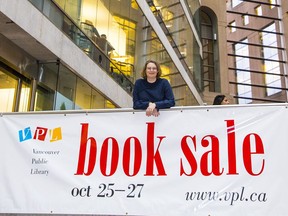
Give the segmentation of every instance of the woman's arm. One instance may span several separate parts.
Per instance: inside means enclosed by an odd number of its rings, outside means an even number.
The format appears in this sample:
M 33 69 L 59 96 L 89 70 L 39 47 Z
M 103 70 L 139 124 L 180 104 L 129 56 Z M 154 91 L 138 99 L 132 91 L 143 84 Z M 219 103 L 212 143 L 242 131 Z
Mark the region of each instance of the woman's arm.
M 174 95 L 170 84 L 167 79 L 163 79 L 164 96 L 163 98 L 164 98 L 163 100 L 156 102 L 155 102 L 157 110 L 162 109 L 169 108 L 175 106 L 175 102 Z
M 149 105 L 149 101 L 144 101 L 139 98 L 139 92 L 141 88 L 140 86 L 140 82 L 138 81 L 136 81 L 134 86 L 133 95 L 133 109 L 141 109 L 145 110 Z

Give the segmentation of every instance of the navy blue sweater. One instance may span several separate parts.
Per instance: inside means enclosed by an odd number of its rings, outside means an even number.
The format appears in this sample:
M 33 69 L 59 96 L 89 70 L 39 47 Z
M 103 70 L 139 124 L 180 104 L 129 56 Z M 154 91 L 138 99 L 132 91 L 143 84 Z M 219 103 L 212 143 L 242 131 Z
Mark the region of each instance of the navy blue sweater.
M 140 79 L 136 80 L 133 92 L 133 108 L 136 109 L 145 109 L 149 106 L 149 102 L 155 103 L 158 110 L 160 109 L 169 108 L 173 106 L 175 106 L 175 102 L 173 92 L 169 82 L 165 79 L 158 78 L 154 83 L 150 83 L 145 79 Z

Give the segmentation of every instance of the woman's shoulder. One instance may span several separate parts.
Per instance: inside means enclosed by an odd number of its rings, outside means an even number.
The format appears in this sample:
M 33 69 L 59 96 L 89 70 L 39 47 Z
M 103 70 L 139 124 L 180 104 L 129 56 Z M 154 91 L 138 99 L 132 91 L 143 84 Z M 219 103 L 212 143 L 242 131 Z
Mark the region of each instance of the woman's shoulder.
M 169 81 L 167 79 L 163 78 L 158 78 L 158 82 L 165 84 L 167 84 L 168 83 L 169 85 Z
M 148 82 L 143 78 L 140 78 L 136 80 L 134 86 L 136 87 L 140 87 L 140 88 L 147 85 L 146 83 Z
M 145 81 L 145 79 L 144 78 L 140 78 L 135 81 L 135 85 L 138 84 L 146 82 Z

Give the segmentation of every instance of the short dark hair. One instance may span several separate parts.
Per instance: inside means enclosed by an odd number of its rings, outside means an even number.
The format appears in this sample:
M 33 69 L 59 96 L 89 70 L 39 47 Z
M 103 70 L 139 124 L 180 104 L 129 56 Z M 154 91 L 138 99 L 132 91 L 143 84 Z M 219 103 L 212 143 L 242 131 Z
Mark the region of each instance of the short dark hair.
M 159 63 L 153 60 L 147 60 L 145 64 L 141 73 L 142 77 L 145 79 L 147 78 L 146 69 L 147 69 L 147 65 L 150 63 L 154 63 L 156 66 L 157 70 L 157 74 L 156 78 L 158 78 L 162 75 L 162 71 Z
M 225 95 L 218 95 L 216 96 L 215 97 L 213 103 L 213 105 L 221 105 L 221 104 L 223 101 L 225 97 Z

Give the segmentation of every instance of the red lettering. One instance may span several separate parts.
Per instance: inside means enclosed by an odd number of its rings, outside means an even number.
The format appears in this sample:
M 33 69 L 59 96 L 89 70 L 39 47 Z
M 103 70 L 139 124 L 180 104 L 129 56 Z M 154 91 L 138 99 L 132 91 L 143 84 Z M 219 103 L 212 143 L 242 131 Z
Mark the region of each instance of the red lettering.
M 88 137 L 88 128 L 89 124 L 83 122 L 82 126 L 79 153 L 77 170 L 75 175 L 90 175 L 93 171 L 96 163 L 97 149 L 97 145 L 96 140 L 92 137 Z M 166 174 L 161 156 L 159 149 L 163 139 L 166 137 L 164 136 L 157 136 L 159 141 L 157 146 L 155 150 L 154 135 L 155 123 L 147 123 L 147 151 L 146 176 L 152 176 L 156 175 L 161 176 L 166 176 Z M 128 176 L 133 176 L 137 175 L 140 170 L 141 166 L 142 158 L 142 153 L 141 144 L 139 140 L 135 137 L 128 137 L 124 143 L 123 152 L 123 159 L 122 164 L 124 173 Z M 114 137 L 107 137 L 103 142 L 100 153 L 100 171 L 103 176 L 110 176 L 114 175 L 117 170 L 119 161 L 119 145 L 117 141 Z M 131 162 L 132 155 L 131 154 L 131 147 L 134 140 L 134 160 L 135 161 Z M 86 161 L 86 151 L 90 151 L 89 153 L 89 157 Z M 154 173 L 154 165 L 157 169 L 158 173 Z M 86 148 L 88 144 L 90 144 L 90 148 Z M 85 167 L 87 169 L 85 172 Z
M 183 174 L 187 176 L 192 176 L 196 173 L 197 169 L 197 163 L 196 159 L 193 154 L 189 147 L 188 143 L 187 142 L 188 139 L 191 139 L 192 141 L 193 147 L 194 145 L 194 149 L 196 152 L 196 136 L 184 136 L 181 141 L 181 148 L 190 167 L 191 168 L 189 173 L 184 170 L 183 161 L 181 157 L 180 162 L 180 176 L 184 175 Z
M 260 154 L 263 155 L 264 153 L 264 147 L 261 139 L 260 136 L 254 133 L 250 134 L 249 134 L 244 138 L 243 145 L 243 159 L 245 167 L 247 171 L 250 175 L 257 176 L 261 174 L 263 172 L 265 163 L 265 159 L 262 159 L 262 165 L 259 172 L 258 173 L 254 173 L 252 167 L 253 169 L 252 162 L 252 155 L 256 155 Z M 251 149 L 251 138 L 253 138 L 254 136 L 255 144 L 254 142 L 255 147 L 255 151 L 253 152 Z M 261 163 L 256 163 L 259 164 Z
M 197 136 L 186 135 L 181 140 L 181 149 L 185 157 L 180 159 L 180 176 L 192 176 L 196 174 L 198 167 L 203 176 L 208 176 L 212 175 L 219 176 L 223 175 L 224 171 L 228 175 L 239 175 L 237 168 L 237 158 L 240 163 L 241 153 L 236 152 L 236 133 L 234 120 L 225 120 L 227 133 L 227 143 L 220 142 L 218 137 L 214 135 L 205 135 L 197 146 Z M 257 176 L 263 173 L 265 164 L 264 153 L 264 146 L 260 136 L 254 133 L 251 133 L 245 136 L 242 145 L 242 161 L 248 174 L 253 176 Z M 155 136 L 155 122 L 147 122 L 146 146 L 147 150 L 145 176 L 167 176 L 163 162 L 160 147 L 166 136 Z M 83 122 L 81 130 L 81 134 L 78 163 L 75 175 L 88 175 L 92 174 L 96 164 L 97 152 L 97 146 L 96 139 L 88 136 L 88 130 L 89 124 Z M 141 168 L 142 160 L 142 146 L 140 140 L 133 136 L 126 139 L 123 145 L 123 152 L 122 167 L 125 175 L 131 177 L 138 175 Z M 113 137 L 107 137 L 103 142 L 101 147 L 99 164 L 100 171 L 103 176 L 111 176 L 115 174 L 118 168 L 120 150 L 118 140 Z M 227 167 L 223 168 L 220 158 L 221 146 L 224 148 L 226 143 L 227 149 L 226 158 Z M 42 128 L 37 128 L 38 132 L 33 137 L 44 136 L 46 133 L 42 131 Z M 197 153 L 200 154 L 197 158 Z M 203 148 L 199 150 L 202 145 Z
M 202 147 L 206 148 L 211 147 L 206 152 L 202 153 L 199 164 L 200 170 L 203 176 L 208 176 L 212 175 L 218 176 L 222 176 L 225 170 L 227 175 L 239 175 L 237 168 L 237 155 L 239 158 L 240 154 L 236 152 L 236 136 L 235 129 L 234 120 L 225 120 L 227 128 L 227 171 L 222 167 L 221 169 L 220 150 L 221 146 L 218 138 L 214 135 L 206 135 L 202 138 L 201 143 Z M 242 161 L 244 165 L 247 172 L 251 175 L 256 176 L 264 172 L 265 160 L 262 156 L 259 163 L 255 163 L 256 158 L 255 157 L 260 155 L 264 155 L 264 146 L 260 136 L 254 133 L 251 133 L 246 136 L 243 141 L 242 146 L 242 150 L 243 156 Z M 181 148 L 187 162 L 187 166 L 185 167 L 184 161 L 181 157 L 180 162 L 180 176 L 184 175 L 189 176 L 193 176 L 195 173 L 196 175 L 198 163 L 196 155 L 199 151 L 196 140 L 197 140 L 196 135 L 193 136 L 187 135 L 182 138 L 181 143 Z M 254 144 L 254 151 L 251 150 L 253 145 Z M 255 168 L 255 164 L 257 164 L 260 166 Z M 189 144 L 190 139 L 193 145 Z M 257 171 L 254 170 L 258 167 Z M 254 143 L 251 141 L 254 140 Z
M 208 147 L 209 145 L 209 140 L 211 140 L 211 150 L 206 152 L 202 155 L 200 163 L 201 171 L 204 176 L 208 176 L 212 174 L 219 176 L 222 174 L 224 169 L 222 167 L 222 171 L 220 171 L 220 158 L 219 141 L 217 137 L 213 135 L 208 135 L 204 137 L 203 137 L 201 141 L 202 146 L 204 147 Z M 208 171 L 209 165 L 209 156 L 211 153 L 211 172 Z
M 139 140 L 135 137 L 130 137 L 125 141 L 124 145 L 123 154 L 123 167 L 124 173 L 128 176 L 133 176 L 137 175 L 140 169 L 141 165 L 142 157 L 142 153 L 141 144 Z M 134 166 L 133 172 L 131 175 L 129 171 L 130 169 L 130 164 L 131 156 L 130 151 L 131 141 L 134 140 L 134 159 L 133 168 Z
M 226 120 L 227 130 L 228 149 L 228 175 L 235 175 L 240 173 L 237 173 L 236 158 L 236 149 L 235 132 L 235 127 L 234 120 Z
M 154 161 L 158 171 L 158 176 L 162 175 L 166 176 L 166 174 L 161 157 L 160 153 L 159 152 L 159 148 L 162 141 L 165 137 L 166 136 L 157 136 L 158 139 L 159 137 L 159 142 L 155 152 L 154 149 L 154 129 L 155 123 L 151 122 L 149 123 L 147 123 L 147 157 L 146 172 L 145 176 L 154 176 Z
M 86 123 L 87 124 L 82 124 L 81 137 L 80 144 L 79 157 L 78 161 L 77 172 L 76 171 L 75 175 L 89 175 L 93 172 L 96 160 L 96 154 L 97 150 L 96 141 L 93 137 L 89 137 L 88 139 L 88 124 Z M 87 144 L 90 139 L 90 151 L 88 164 L 88 168 L 87 172 L 84 172 L 85 161 L 86 157 Z
M 102 146 L 100 157 L 100 167 L 101 173 L 105 176 L 111 176 L 116 172 L 118 164 L 119 154 L 119 148 L 118 143 L 116 139 L 112 137 L 109 137 L 105 139 Z M 110 139 L 112 143 L 111 158 L 111 162 L 110 173 L 107 172 L 108 151 L 108 149 L 109 141 Z
M 48 130 L 47 128 L 39 127 L 37 127 L 35 131 L 35 133 L 33 139 L 37 139 L 43 141 L 44 141 Z

